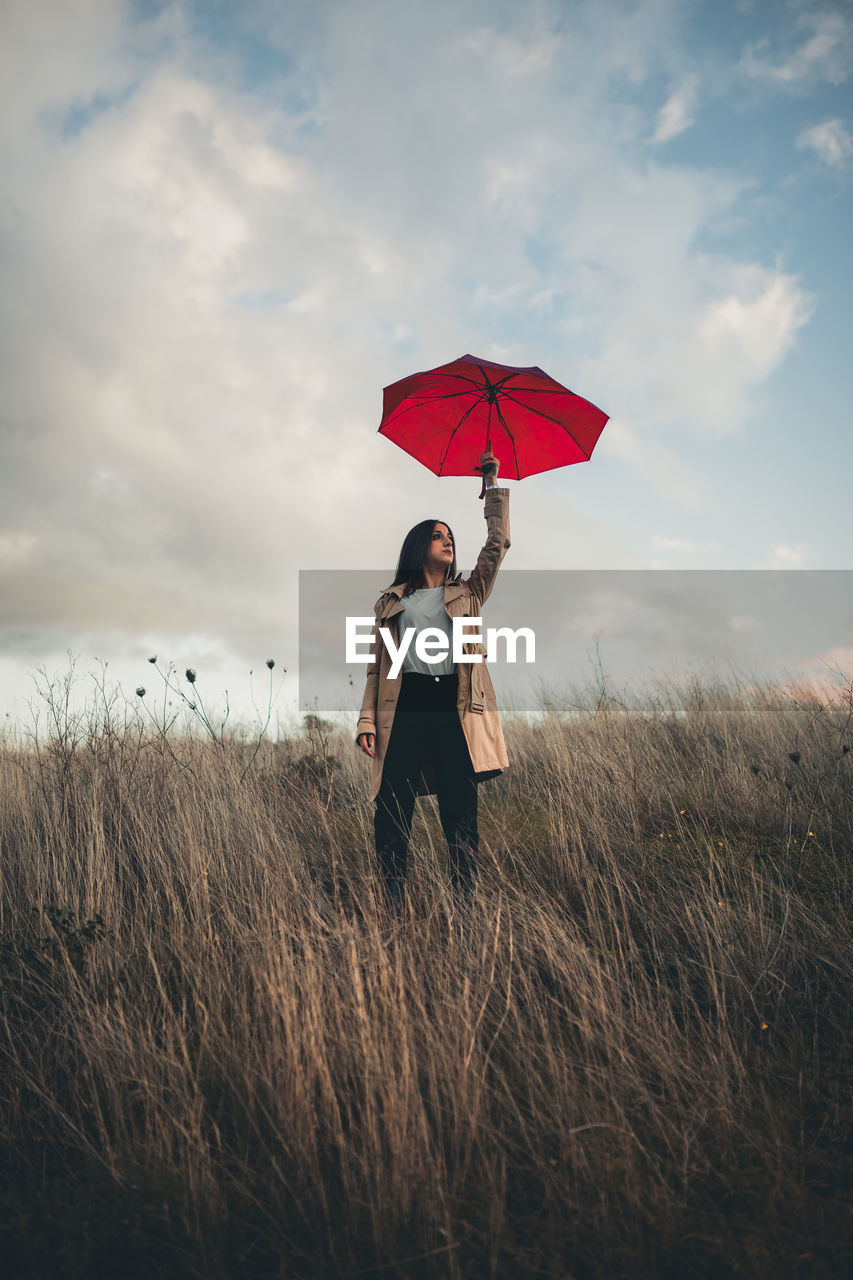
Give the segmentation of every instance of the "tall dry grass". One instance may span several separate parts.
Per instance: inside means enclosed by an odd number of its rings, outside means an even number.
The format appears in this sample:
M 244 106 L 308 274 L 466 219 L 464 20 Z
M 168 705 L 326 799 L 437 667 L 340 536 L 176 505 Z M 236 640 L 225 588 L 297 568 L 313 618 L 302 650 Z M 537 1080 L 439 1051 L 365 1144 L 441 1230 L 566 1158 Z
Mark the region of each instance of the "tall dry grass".
M 0 754 L 0 1036 L 4 1183 L 0 1243 L 10 1276 L 230 1277 L 818 1277 L 844 1273 L 848 1227 L 844 1154 L 850 1121 L 848 1026 L 852 687 L 836 702 L 696 683 L 629 709 L 594 698 L 574 715 L 506 726 L 512 770 L 481 790 L 481 876 L 460 938 L 437 816 L 428 803 L 415 823 L 407 916 L 395 929 L 377 900 L 365 766 L 350 741 L 313 719 L 306 734 L 263 746 L 247 773 L 252 742 L 155 731 L 112 702 L 79 719 L 61 704 L 35 743 L 8 742 Z

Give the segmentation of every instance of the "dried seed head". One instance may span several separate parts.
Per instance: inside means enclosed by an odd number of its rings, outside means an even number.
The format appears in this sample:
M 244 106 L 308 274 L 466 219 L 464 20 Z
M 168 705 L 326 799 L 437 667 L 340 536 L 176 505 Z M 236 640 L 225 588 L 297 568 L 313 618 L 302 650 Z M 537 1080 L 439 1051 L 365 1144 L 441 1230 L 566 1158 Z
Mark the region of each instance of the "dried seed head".
M 275 660 L 269 657 L 266 661 L 266 665 L 271 671 L 275 665 Z
M 156 654 L 148 658 L 148 662 L 152 664 L 155 664 L 157 660 L 157 656 Z
M 186 679 L 189 683 L 194 684 L 196 680 L 197 674 L 195 670 L 191 668 L 187 668 L 185 672 Z
M 142 698 L 146 695 L 146 690 L 144 686 L 138 686 L 135 692 L 138 697 Z

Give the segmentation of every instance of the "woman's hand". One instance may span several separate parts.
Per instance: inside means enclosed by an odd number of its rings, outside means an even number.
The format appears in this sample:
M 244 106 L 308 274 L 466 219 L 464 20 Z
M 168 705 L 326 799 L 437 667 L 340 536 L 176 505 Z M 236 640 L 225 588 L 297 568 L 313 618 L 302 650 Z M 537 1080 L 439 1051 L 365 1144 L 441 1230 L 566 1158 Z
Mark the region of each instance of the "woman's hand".
M 356 742 L 359 748 L 372 758 L 375 759 L 375 753 L 373 749 L 375 742 L 375 735 L 372 733 L 363 733 L 357 736 Z
M 499 466 L 499 462 L 496 456 L 492 452 L 484 451 L 480 457 L 478 468 L 487 483 L 490 479 L 493 483 L 497 477 Z

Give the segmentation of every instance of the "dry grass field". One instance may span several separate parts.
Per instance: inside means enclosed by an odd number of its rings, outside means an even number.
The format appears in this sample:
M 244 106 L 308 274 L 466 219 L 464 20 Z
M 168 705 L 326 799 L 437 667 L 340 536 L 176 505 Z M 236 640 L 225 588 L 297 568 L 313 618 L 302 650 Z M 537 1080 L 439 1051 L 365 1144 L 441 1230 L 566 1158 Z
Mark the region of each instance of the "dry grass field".
M 348 737 L 309 717 L 303 733 L 259 748 L 240 734 L 215 740 L 152 725 L 119 700 L 75 715 L 57 689 L 36 740 L 8 739 L 0 752 L 0 1121 L 3 1153 L 0 1242 L 5 1277 L 45 1277 L 520 1278 L 590 1280 L 594 1278 L 825 1277 L 850 1274 L 849 1129 L 850 860 L 853 826 L 853 685 L 831 704 L 809 696 L 695 682 L 629 709 L 605 698 L 534 724 L 505 722 L 512 770 L 481 788 L 481 873 L 473 907 L 459 934 L 434 802 L 422 803 L 411 847 L 409 905 L 398 927 L 384 915 L 376 893 L 365 764 Z

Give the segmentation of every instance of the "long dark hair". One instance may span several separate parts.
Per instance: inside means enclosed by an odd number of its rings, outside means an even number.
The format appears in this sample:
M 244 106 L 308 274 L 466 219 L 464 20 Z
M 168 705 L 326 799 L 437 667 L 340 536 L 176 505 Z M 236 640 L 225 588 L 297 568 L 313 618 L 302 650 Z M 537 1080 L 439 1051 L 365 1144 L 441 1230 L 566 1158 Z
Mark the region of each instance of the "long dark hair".
M 453 560 L 444 573 L 446 581 L 455 578 L 457 574 L 456 551 L 455 537 L 449 525 L 444 521 L 436 519 L 427 519 L 414 526 L 406 535 L 401 548 L 393 585 L 405 584 L 404 597 L 414 591 L 425 587 L 424 564 L 428 552 L 431 546 L 433 532 L 437 523 L 445 524 L 453 545 Z

